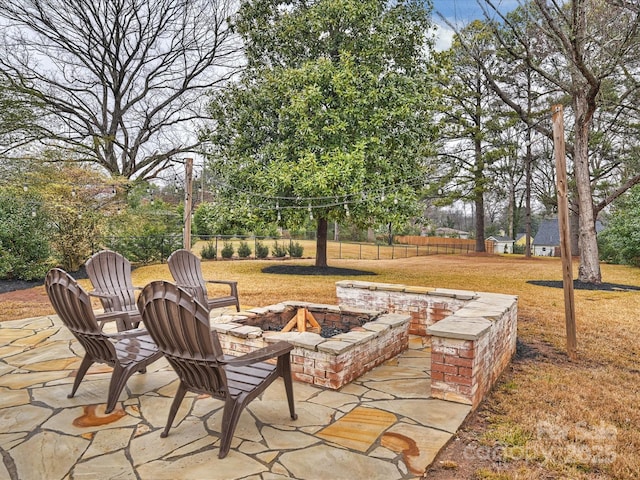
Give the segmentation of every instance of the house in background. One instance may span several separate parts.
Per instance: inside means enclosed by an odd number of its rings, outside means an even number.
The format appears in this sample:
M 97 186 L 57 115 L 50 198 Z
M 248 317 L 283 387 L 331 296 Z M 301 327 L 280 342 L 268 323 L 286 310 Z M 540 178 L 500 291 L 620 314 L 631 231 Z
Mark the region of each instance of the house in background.
M 455 229 L 446 227 L 440 227 L 435 229 L 435 236 L 440 237 L 451 238 L 455 238 L 468 239 L 470 236 L 469 232 Z
M 523 248 L 526 246 L 526 233 L 518 233 L 516 236 L 516 238 L 514 244 Z
M 513 253 L 513 248 L 515 241 L 511 238 L 506 236 L 500 235 L 492 235 L 485 239 L 488 254 L 489 253 L 502 254 Z
M 532 254 L 538 256 L 554 256 L 559 257 L 561 256 L 560 245 L 560 239 L 558 223 L 558 218 L 543 220 L 540 224 L 538 231 L 532 242 Z M 596 221 L 596 232 L 598 233 L 604 229 L 604 225 L 600 221 Z
M 560 256 L 560 241 L 558 223 L 558 218 L 541 221 L 538 230 L 532 242 L 532 255 L 539 256 Z

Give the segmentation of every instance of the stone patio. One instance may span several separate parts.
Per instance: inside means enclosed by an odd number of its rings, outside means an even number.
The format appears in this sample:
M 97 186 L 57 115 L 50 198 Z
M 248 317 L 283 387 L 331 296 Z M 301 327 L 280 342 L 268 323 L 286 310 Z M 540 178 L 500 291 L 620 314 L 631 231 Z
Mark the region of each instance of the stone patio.
M 277 382 L 243 412 L 228 456 L 221 461 L 217 456 L 222 408 L 222 403 L 208 397 L 188 396 L 183 403 L 168 438 L 159 438 L 177 385 L 177 377 L 164 359 L 151 365 L 146 374 L 135 374 L 129 381 L 115 411 L 108 415 L 103 414 L 110 369 L 95 364 L 81 384 L 74 399 L 67 399 L 83 350 L 55 315 L 42 317 L 0 323 L 0 449 L 3 461 L 0 465 L 0 479 L 69 479 L 92 478 L 145 479 L 236 479 L 269 480 L 291 478 L 302 479 L 419 479 L 440 450 L 451 438 L 471 410 L 471 406 L 430 398 L 430 350 L 424 337 L 410 335 L 408 350 L 336 391 L 294 381 L 297 421 L 290 420 L 283 385 Z

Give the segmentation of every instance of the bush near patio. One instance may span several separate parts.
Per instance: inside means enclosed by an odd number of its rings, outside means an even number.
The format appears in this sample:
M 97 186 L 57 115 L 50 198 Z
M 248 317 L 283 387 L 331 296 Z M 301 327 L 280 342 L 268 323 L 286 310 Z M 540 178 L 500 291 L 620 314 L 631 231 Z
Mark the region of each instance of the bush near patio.
M 617 202 L 606 228 L 599 234 L 598 239 L 601 259 L 614 263 L 640 266 L 640 187 L 634 187 L 631 191 Z
M 122 254 L 132 263 L 148 264 L 166 259 L 173 251 L 181 247 L 183 242 L 182 229 L 182 218 L 174 207 L 160 200 L 154 200 L 153 204 L 149 202 L 135 202 L 123 212 L 109 219 L 108 225 L 106 229 L 107 233 L 103 239 L 105 246 Z
M 269 248 L 261 242 L 260 241 L 256 241 L 255 248 L 255 252 L 256 258 L 262 259 L 267 258 L 267 257 L 269 253 Z
M 240 243 L 237 251 L 239 259 L 240 258 L 246 258 L 250 257 L 251 253 L 252 253 L 247 241 L 240 241 Z
M 214 241 L 208 241 L 202 248 L 200 252 L 200 256 L 204 259 L 216 259 L 217 255 L 217 249 Z
M 235 251 L 235 249 L 233 245 L 230 241 L 225 241 L 222 248 L 221 253 L 222 258 L 226 259 L 230 259 L 232 258 Z
M 286 249 L 290 257 L 295 258 L 301 258 L 303 254 L 304 248 L 300 243 L 301 242 L 294 242 L 290 244 L 290 246 Z
M 0 195 L 0 279 L 9 279 L 30 280 L 41 279 L 52 265 L 48 223 L 45 213 L 41 207 L 42 199 L 34 195 L 17 196 L 8 191 Z

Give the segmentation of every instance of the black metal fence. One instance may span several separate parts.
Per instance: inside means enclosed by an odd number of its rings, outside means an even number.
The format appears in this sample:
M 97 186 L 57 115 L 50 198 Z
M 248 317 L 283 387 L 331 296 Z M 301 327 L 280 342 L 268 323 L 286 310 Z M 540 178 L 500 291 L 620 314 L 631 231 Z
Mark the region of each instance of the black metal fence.
M 316 241 L 309 238 L 224 235 L 194 236 L 192 243 L 192 250 L 203 257 L 220 260 L 227 258 L 245 258 L 249 259 L 294 257 L 315 258 L 316 252 Z M 327 259 L 345 259 L 374 260 L 393 259 L 448 254 L 467 254 L 475 251 L 475 246 L 470 244 L 432 243 L 425 245 L 416 245 L 361 242 L 327 240 Z M 182 236 L 175 234 L 170 235 L 114 237 L 106 237 L 103 242 L 104 246 L 119 251 L 133 262 L 140 263 L 164 262 L 173 251 L 182 247 Z M 264 255 L 265 249 L 269 252 Z

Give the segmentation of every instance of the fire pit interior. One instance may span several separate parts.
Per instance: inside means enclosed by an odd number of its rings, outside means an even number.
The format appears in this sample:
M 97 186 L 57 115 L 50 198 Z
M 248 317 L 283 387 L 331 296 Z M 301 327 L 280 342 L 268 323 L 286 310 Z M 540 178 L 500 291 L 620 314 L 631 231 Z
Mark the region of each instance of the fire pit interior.
M 336 335 L 349 332 L 354 328 L 363 326 L 367 323 L 377 319 L 386 312 L 382 311 L 370 311 L 355 309 L 348 309 L 326 305 L 319 305 L 313 306 L 289 303 L 283 305 L 283 309 L 272 309 L 261 315 L 250 316 L 238 323 L 259 327 L 262 331 L 273 331 L 288 332 L 292 331 L 317 333 L 324 338 L 330 338 Z

